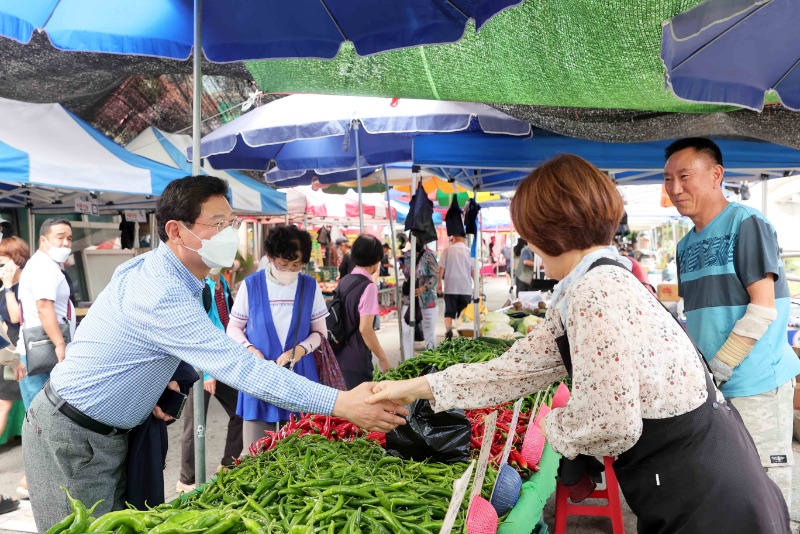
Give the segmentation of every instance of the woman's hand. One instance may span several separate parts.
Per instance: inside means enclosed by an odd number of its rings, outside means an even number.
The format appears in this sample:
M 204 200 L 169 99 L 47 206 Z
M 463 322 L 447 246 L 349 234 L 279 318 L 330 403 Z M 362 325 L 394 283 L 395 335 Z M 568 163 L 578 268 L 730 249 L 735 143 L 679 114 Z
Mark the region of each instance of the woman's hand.
M 252 345 L 248 347 L 247 346 L 247 350 L 252 353 L 258 357 L 262 359 L 266 359 L 262 352 L 253 345 Z
M 279 356 L 275 363 L 282 367 L 291 362 L 293 351 L 295 355 L 294 359 L 295 363 L 303 356 L 305 355 L 305 351 L 301 346 L 296 346 L 292 349 L 288 350 Z
M 410 380 L 392 381 L 382 381 L 375 384 L 372 390 L 373 395 L 367 397 L 366 402 L 370 404 L 388 400 L 396 402 L 402 405 L 407 405 L 418 399 L 422 399 L 433 400 L 433 395 L 426 377 L 418 377 Z
M 387 372 L 391 369 L 391 365 L 387 357 L 385 355 L 382 357 L 378 356 L 379 367 L 382 373 L 386 373 Z
M 427 287 L 425 286 L 421 286 L 415 289 L 415 296 L 419 297 L 421 294 L 427 290 Z
M 13 280 L 15 275 L 19 268 L 13 261 L 7 262 L 0 271 L 0 281 L 2 279 L 3 287 L 9 289 L 13 286 Z

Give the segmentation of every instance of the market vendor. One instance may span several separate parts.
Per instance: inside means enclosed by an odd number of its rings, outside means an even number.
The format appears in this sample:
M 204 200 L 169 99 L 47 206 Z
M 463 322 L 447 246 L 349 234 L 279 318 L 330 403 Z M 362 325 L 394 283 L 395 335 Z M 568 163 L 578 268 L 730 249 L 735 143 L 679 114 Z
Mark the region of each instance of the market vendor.
M 237 389 L 290 410 L 341 416 L 360 426 L 386 432 L 405 421 L 394 413 L 408 413 L 389 401 L 372 407 L 364 402 L 372 384 L 343 392 L 312 382 L 273 363 L 257 357 L 213 325 L 200 303 L 204 277 L 213 269 L 231 267 L 237 251 L 239 219 L 234 217 L 226 197 L 229 184 L 213 176 L 193 176 L 170 182 L 157 202 L 156 217 L 162 245 L 121 265 L 89 311 L 66 350 L 66 358 L 53 369 L 50 381 L 32 402 L 23 431 L 24 459 L 32 507 L 38 531 L 43 532 L 72 512 L 62 485 L 73 497 L 89 504 L 103 500 L 95 511 L 96 517 L 122 505 L 127 432 L 151 414 L 164 419 L 169 418 L 156 404 L 181 359 Z
M 560 155 L 537 168 L 519 187 L 510 206 L 515 227 L 542 259 L 549 277 L 559 280 L 544 322 L 502 356 L 486 363 L 452 366 L 445 371 L 405 381 L 378 383 L 369 401 L 430 399 L 435 409 L 486 407 L 501 404 L 541 389 L 568 374 L 572 377 L 572 396 L 564 408 L 554 409 L 543 419 L 542 430 L 555 450 L 569 459 L 582 455 L 616 457 L 614 468 L 626 500 L 637 517 L 640 533 L 790 533 L 789 512 L 779 489 L 761 467 L 756 449 L 736 409 L 716 389 L 703 359 L 679 324 L 621 263 L 615 248 L 609 247 L 623 212 L 623 202 L 612 181 L 588 162 L 574 155 Z

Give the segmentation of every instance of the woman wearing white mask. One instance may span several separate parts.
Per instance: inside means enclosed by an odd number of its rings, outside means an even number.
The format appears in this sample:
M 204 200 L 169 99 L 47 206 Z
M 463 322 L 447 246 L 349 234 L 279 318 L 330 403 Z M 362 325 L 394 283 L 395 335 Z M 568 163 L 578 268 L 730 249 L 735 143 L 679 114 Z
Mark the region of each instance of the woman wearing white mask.
M 240 287 L 232 308 L 227 332 L 230 337 L 242 344 L 259 357 L 275 361 L 277 365 L 285 366 L 313 381 L 320 382 L 315 362 L 311 354 L 320 344 L 327 331 L 325 319 L 329 315 L 320 289 L 313 277 L 299 273 L 310 258 L 312 243 L 310 234 L 293 226 L 279 226 L 272 229 L 266 239 L 266 253 L 269 261 L 266 268 L 247 277 Z M 236 414 L 244 419 L 243 430 L 243 442 L 245 449 L 264 435 L 264 430 L 273 430 L 289 418 L 290 412 L 240 392 Z

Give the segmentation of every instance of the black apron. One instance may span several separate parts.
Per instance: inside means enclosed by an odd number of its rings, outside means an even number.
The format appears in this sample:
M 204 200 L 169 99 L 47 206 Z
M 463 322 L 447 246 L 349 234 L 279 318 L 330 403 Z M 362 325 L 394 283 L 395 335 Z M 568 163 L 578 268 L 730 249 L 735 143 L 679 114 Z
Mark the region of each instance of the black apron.
M 682 415 L 663 419 L 643 419 L 642 434 L 634 446 L 618 456 L 613 466 L 626 501 L 638 519 L 638 533 L 649 534 L 681 533 L 690 534 L 723 533 L 727 534 L 780 533 L 790 534 L 790 520 L 787 505 L 777 485 L 768 478 L 761 464 L 753 441 L 745 427 L 737 410 L 727 402 L 717 403 L 716 391 L 709 374 L 705 372 L 708 399 L 695 410 Z M 565 368 L 572 377 L 572 365 L 569 341 L 566 332 L 556 340 Z M 591 265 L 590 270 L 601 265 L 624 266 L 604 257 Z

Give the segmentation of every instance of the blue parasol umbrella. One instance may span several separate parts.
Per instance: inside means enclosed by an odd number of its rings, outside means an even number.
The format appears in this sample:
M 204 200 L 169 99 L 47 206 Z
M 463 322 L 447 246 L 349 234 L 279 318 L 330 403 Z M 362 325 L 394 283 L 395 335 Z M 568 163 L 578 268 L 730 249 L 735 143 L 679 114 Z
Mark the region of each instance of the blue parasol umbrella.
M 316 169 L 355 169 L 360 193 L 362 168 L 412 160 L 414 137 L 453 132 L 467 132 L 508 135 L 520 137 L 528 136 L 531 131 L 530 125 L 483 104 L 424 100 L 315 95 L 292 95 L 265 105 L 224 125 L 201 140 L 201 156 L 218 169 L 245 169 L 266 170 L 273 161 L 282 171 Z
M 800 3 L 796 0 L 708 0 L 678 15 L 663 24 L 661 55 L 666 71 L 668 85 L 679 98 L 695 102 L 736 105 L 759 111 L 763 109 L 765 92 L 774 90 L 785 107 L 800 112 L 800 48 L 796 29 L 800 21 Z

